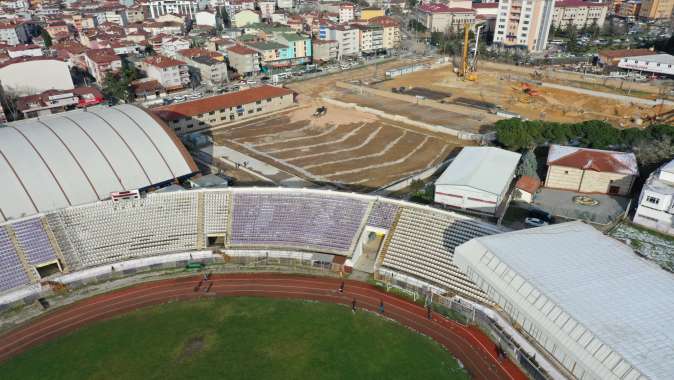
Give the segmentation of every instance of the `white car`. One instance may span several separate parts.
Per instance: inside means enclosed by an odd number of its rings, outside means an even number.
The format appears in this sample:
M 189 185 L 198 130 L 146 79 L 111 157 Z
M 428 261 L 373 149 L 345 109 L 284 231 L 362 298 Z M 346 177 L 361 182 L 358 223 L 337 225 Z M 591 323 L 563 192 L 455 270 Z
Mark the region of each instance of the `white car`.
M 185 96 L 178 96 L 174 98 L 174 100 L 176 103 L 183 102 L 187 100 L 187 97 Z
M 526 217 L 524 221 L 525 225 L 527 225 L 533 227 L 540 227 L 548 225 L 548 222 L 545 221 L 541 219 L 533 217 Z

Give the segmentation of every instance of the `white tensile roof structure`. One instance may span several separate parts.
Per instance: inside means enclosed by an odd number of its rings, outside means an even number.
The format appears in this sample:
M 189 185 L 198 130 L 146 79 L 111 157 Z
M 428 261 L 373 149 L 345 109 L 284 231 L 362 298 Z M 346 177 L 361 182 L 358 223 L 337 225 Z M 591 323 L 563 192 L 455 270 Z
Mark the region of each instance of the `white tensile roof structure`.
M 161 121 L 139 107 L 128 105 L 111 107 L 99 106 L 10 123 L 0 127 L 0 182 L 2 186 L 0 201 L 0 221 L 18 218 L 38 213 L 97 201 L 109 198 L 111 192 L 140 189 L 189 175 L 198 170 L 190 156 L 175 135 Z
M 512 179 L 512 175 L 518 164 L 521 156 L 520 154 L 497 148 L 491 147 L 464 147 L 449 166 L 436 181 L 436 185 L 443 185 L 464 186 L 483 191 L 499 196 Z
M 521 326 L 578 378 L 607 379 L 674 379 L 674 276 L 635 254 L 629 247 L 581 222 L 572 222 L 477 238 L 455 248 L 454 262 Z

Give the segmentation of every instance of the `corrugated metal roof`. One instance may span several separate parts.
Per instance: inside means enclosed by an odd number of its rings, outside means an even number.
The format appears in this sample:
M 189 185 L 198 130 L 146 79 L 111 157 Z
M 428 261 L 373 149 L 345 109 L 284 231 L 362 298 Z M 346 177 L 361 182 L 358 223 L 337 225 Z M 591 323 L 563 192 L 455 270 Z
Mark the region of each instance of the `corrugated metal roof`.
M 449 166 L 436 181 L 436 185 L 445 185 L 464 186 L 491 193 L 497 195 L 501 195 L 502 191 L 510 182 L 521 156 L 520 154 L 497 148 L 491 147 L 465 147 L 461 151 Z
M 477 268 L 490 286 L 505 279 L 506 286 L 512 278 L 500 275 L 486 276 L 494 270 L 504 273 L 506 267 L 514 272 L 595 336 L 601 342 L 617 353 L 647 377 L 653 379 L 674 379 L 674 328 L 674 276 L 638 256 L 627 246 L 604 235 L 592 227 L 581 222 L 573 222 L 477 238 L 457 248 L 455 252 L 455 260 L 462 269 L 467 265 Z M 583 348 L 569 340 L 567 348 L 579 357 L 590 358 L 586 364 L 591 364 L 592 356 L 577 352 Z M 533 316 L 538 312 L 530 305 L 525 312 Z M 498 286 L 497 291 L 503 294 L 511 291 Z M 498 259 L 498 263 L 489 261 L 490 254 Z M 551 330 L 544 333 L 548 336 L 559 333 Z M 541 319 L 539 325 L 553 326 Z M 612 368 L 602 370 L 609 374 Z
M 128 104 L 114 107 L 92 107 L 85 111 L 78 110 L 10 123 L 0 130 L 0 181 L 3 185 L 0 200 L 0 221 L 11 219 L 65 207 L 83 204 L 108 198 L 111 192 L 143 188 L 196 172 L 196 166 L 167 128 L 142 109 Z

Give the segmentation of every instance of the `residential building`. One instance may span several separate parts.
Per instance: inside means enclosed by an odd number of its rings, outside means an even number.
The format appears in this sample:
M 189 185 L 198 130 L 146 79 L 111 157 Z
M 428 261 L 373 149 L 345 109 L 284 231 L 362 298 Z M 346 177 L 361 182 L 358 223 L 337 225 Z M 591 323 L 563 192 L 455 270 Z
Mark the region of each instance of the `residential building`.
M 70 90 L 49 90 L 39 94 L 21 97 L 16 100 L 16 109 L 23 114 L 23 118 L 32 118 L 66 111 L 81 107 L 96 105 L 103 101 L 103 96 L 99 90 L 93 87 L 81 87 Z
M 623 49 L 621 50 L 600 50 L 598 53 L 598 63 L 604 66 L 617 67 L 621 60 L 621 59 L 633 57 L 653 55 L 657 54 L 656 52 L 649 49 Z
M 581 193 L 596 193 L 625 196 L 629 194 L 635 180 L 638 175 L 637 159 L 633 153 L 629 153 L 573 147 L 568 146 L 552 145 L 549 150 L 547 161 L 548 169 L 545 181 L 545 187 L 554 189 L 569 190 Z
M 134 99 L 144 101 L 152 101 L 157 100 L 163 98 L 167 96 L 166 90 L 157 80 L 148 78 L 144 78 L 139 80 L 134 81 L 131 85 L 134 95 Z
M 359 49 L 362 54 L 373 54 L 378 52 L 384 50 L 383 39 L 384 30 L 382 26 L 371 24 L 373 25 L 363 25 L 357 24 L 353 26 L 359 30 Z
M 147 0 L 142 4 L 148 11 L 149 17 L 153 19 L 157 18 L 159 16 L 169 14 L 174 14 L 188 17 L 194 20 L 194 16 L 199 9 L 198 1 L 194 0 Z
M 159 35 L 152 37 L 149 41 L 154 50 L 155 51 L 163 55 L 171 56 L 175 55 L 177 51 L 187 49 L 190 47 L 190 42 L 188 39 L 181 37 L 163 34 L 159 34 Z
M 289 9 L 293 8 L 294 4 L 294 1 L 292 0 L 276 0 L 276 4 L 279 9 Z
M 74 87 L 67 61 L 57 59 L 48 57 L 18 57 L 20 58 L 10 59 L 0 64 L 0 82 L 5 93 L 10 93 L 18 96 L 22 96 L 36 94 L 49 90 L 72 90 Z
M 27 45 L 19 45 L 13 46 L 6 48 L 7 53 L 10 58 L 16 58 L 24 56 L 29 56 L 36 57 L 43 56 L 43 52 L 41 47 L 33 44 Z
M 337 60 L 338 56 L 338 45 L 337 41 L 333 40 L 312 40 L 312 60 L 314 63 L 327 62 Z
M 657 170 L 651 174 L 644 185 L 639 198 L 639 203 L 633 219 L 633 223 L 654 229 L 665 234 L 674 235 L 674 159 L 662 166 Z
M 174 35 L 181 35 L 183 32 L 184 22 L 176 22 L 170 21 L 160 22 L 146 21 L 142 24 L 144 30 L 154 36 L 161 34 Z
M 216 17 L 216 13 L 212 11 L 205 10 L 195 13 L 195 25 L 203 25 L 208 26 L 216 28 L 219 24 L 220 17 Z
M 310 37 L 306 35 L 297 33 L 282 33 L 273 38 L 273 40 L 282 44 L 288 46 L 290 54 L 291 64 L 295 65 L 309 63 L 311 62 L 312 54 L 312 42 Z
M 53 44 L 51 48 L 56 52 L 58 58 L 67 61 L 69 66 L 72 67 L 76 66 L 86 70 L 87 66 L 84 55 L 87 50 L 85 46 L 77 42 L 73 41 L 68 41 L 61 43 Z
M 167 56 L 155 55 L 144 60 L 142 65 L 146 73 L 147 77 L 156 80 L 168 91 L 181 89 L 187 86 L 190 82 L 189 70 L 187 64 L 184 62 Z
M 330 40 L 337 41 L 338 47 L 338 58 L 340 61 L 343 57 L 350 56 L 356 56 L 360 54 L 359 47 L 359 30 L 348 25 L 321 24 L 319 32 L 319 38 L 322 40 Z
M 260 10 L 260 14 L 262 19 L 271 19 L 275 11 L 276 1 L 274 0 L 263 0 L 257 2 L 258 6 Z
M 666 20 L 671 19 L 674 7 L 674 0 L 641 0 L 641 7 L 638 15 L 641 18 L 651 20 Z
M 363 20 L 368 21 L 373 18 L 385 16 L 385 12 L 384 9 L 378 8 L 363 8 L 361 11 L 360 19 Z
M 230 0 L 225 3 L 225 9 L 231 20 L 235 14 L 243 10 L 255 10 L 255 0 Z
M 671 77 L 674 76 L 674 56 L 667 54 L 650 54 L 652 55 L 628 57 L 622 58 L 618 64 L 618 67 L 623 69 L 636 70 L 643 72 L 654 74 L 663 74 Z
M 102 84 L 107 74 L 111 72 L 116 72 L 122 68 L 122 62 L 120 57 L 116 55 L 112 48 L 105 48 L 101 49 L 91 49 L 87 50 L 84 57 L 89 72 L 96 80 L 100 84 Z
M 639 14 L 641 7 L 641 0 L 627 0 L 629 1 L 624 1 L 619 4 L 616 10 L 615 15 L 622 18 L 629 20 L 634 20 Z
M 211 86 L 221 84 L 229 81 L 227 67 L 227 65 L 222 54 L 199 48 L 177 51 L 177 58 L 183 60 L 194 70 L 198 77 L 200 82 Z
M 387 16 L 380 16 L 369 19 L 368 22 L 371 25 L 377 25 L 383 28 L 383 39 L 382 44 L 384 49 L 388 50 L 395 49 L 399 48 L 401 39 L 401 35 L 399 22 L 397 20 Z
M 288 89 L 266 85 L 237 92 L 220 95 L 183 103 L 154 108 L 151 111 L 168 124 L 177 134 L 182 134 L 214 127 L 279 110 L 292 106 L 294 102 L 294 92 Z
M 64 21 L 59 19 L 57 20 L 48 20 L 44 28 L 51 37 L 54 38 L 60 35 L 64 34 L 69 35 L 70 31 L 68 24 Z
M 240 45 L 236 45 L 227 49 L 227 53 L 230 66 L 238 72 L 242 76 L 249 76 L 257 74 L 260 70 L 260 62 L 259 53 L 252 49 Z
M 513 193 L 513 200 L 528 203 L 532 203 L 535 195 L 541 185 L 541 181 L 537 178 L 529 176 L 521 176 L 518 180 L 515 185 L 515 189 Z
M 231 19 L 232 26 L 238 28 L 242 28 L 249 25 L 260 23 L 260 15 L 256 12 L 252 10 L 246 9 L 236 13 Z
M 292 60 L 294 57 L 292 50 L 286 45 L 271 41 L 264 42 L 247 43 L 246 46 L 258 52 L 260 57 L 260 65 L 268 69 L 282 67 L 288 67 L 292 65 Z
M 493 147 L 465 147 L 461 151 L 436 181 L 434 202 L 453 208 L 499 216 L 503 214 L 507 205 L 509 191 L 521 156 L 520 154 Z
M 512 0 L 508 2 L 499 2 L 499 13 L 496 23 L 496 27 L 494 35 L 494 42 L 505 47 L 516 47 L 523 48 L 529 51 L 541 51 L 546 50 L 549 31 L 552 23 L 555 5 L 555 0 Z
M 0 23 L 0 42 L 5 44 L 14 46 L 20 43 L 17 33 L 16 29 L 16 25 L 12 23 Z
M 435 32 L 459 31 L 463 29 L 466 24 L 471 25 L 475 23 L 475 11 L 471 8 L 452 8 L 442 3 L 427 3 L 419 6 L 414 15 L 416 20 L 430 31 Z
M 339 23 L 347 23 L 355 19 L 355 5 L 352 3 L 345 3 L 347 2 L 339 4 Z
M 595 25 L 601 28 L 603 25 L 607 15 L 609 7 L 609 2 L 594 2 L 579 0 L 563 0 L 555 2 L 552 25 L 556 28 L 564 30 L 570 25 L 574 25 L 578 30 L 592 25 Z
M 127 22 L 131 24 L 145 21 L 145 17 L 142 6 L 132 6 L 134 7 L 129 7 L 125 9 L 126 16 Z

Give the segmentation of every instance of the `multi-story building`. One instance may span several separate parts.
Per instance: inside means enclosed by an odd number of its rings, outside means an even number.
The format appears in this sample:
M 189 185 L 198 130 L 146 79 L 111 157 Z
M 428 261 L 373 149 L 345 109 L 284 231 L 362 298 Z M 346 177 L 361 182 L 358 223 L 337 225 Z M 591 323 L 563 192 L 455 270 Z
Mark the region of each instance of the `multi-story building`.
M 311 61 L 312 53 L 312 42 L 309 36 L 297 33 L 283 33 L 275 36 L 273 40 L 289 47 L 292 53 L 292 65 L 308 63 Z
M 355 19 L 355 5 L 351 3 L 341 3 L 339 6 L 339 23 L 347 23 Z
M 361 11 L 360 19 L 363 20 L 368 21 L 373 18 L 385 16 L 385 12 L 384 9 L 371 7 L 369 8 L 363 8 Z
M 359 49 L 362 54 L 372 54 L 385 49 L 384 48 L 383 40 L 384 38 L 384 30 L 381 26 L 372 24 L 370 25 L 363 25 L 357 24 L 353 26 L 359 30 Z
M 254 0 L 230 0 L 225 2 L 225 9 L 230 19 L 233 19 L 234 15 L 239 12 L 245 10 L 255 10 L 255 4 Z
M 359 30 L 348 25 L 337 25 L 328 23 L 326 24 L 321 24 L 319 31 L 319 39 L 324 40 L 330 40 L 337 41 L 338 46 L 337 55 L 337 59 L 341 60 L 343 57 L 359 55 Z
M 312 40 L 312 59 L 314 63 L 323 62 L 327 62 L 335 60 L 338 58 L 338 45 L 337 41 L 331 40 Z
M 201 82 L 211 85 L 217 85 L 229 81 L 227 69 L 227 65 L 222 54 L 200 48 L 184 49 L 177 52 L 177 58 L 185 61 L 192 68 L 196 71 Z
M 215 12 L 207 10 L 203 10 L 196 13 L 195 18 L 195 25 L 201 25 L 210 26 L 216 28 L 219 24 L 219 17 L 217 17 Z
M 641 7 L 638 15 L 640 18 L 652 20 L 665 19 L 671 19 L 674 7 L 674 0 L 641 0 Z
M 648 54 L 650 55 L 626 57 L 620 59 L 618 66 L 620 68 L 630 70 L 635 70 L 641 72 L 656 74 L 663 74 L 674 78 L 674 56 L 667 54 Z
M 657 230 L 670 235 L 674 235 L 674 159 L 661 167 L 650 175 L 641 192 L 639 199 L 639 204 L 634 216 L 633 223 Z
M 387 16 L 380 16 L 369 19 L 368 22 L 371 25 L 377 25 L 383 28 L 383 48 L 387 50 L 399 48 L 401 39 L 400 29 L 400 25 L 397 20 Z
M 279 9 L 289 9 L 293 8 L 294 4 L 294 1 L 292 0 L 276 0 L 276 4 Z
M 187 49 L 190 47 L 190 41 L 186 38 L 163 34 L 159 34 L 149 39 L 150 45 L 153 47 L 154 51 L 159 52 L 164 55 L 171 56 L 175 55 L 177 51 Z
M 163 120 L 178 134 L 188 133 L 234 122 L 247 118 L 283 109 L 292 106 L 294 102 L 294 92 L 288 89 L 265 85 L 234 93 L 226 94 L 183 103 L 154 108 L 152 111 Z
M 292 61 L 294 57 L 293 51 L 286 45 L 272 41 L 261 42 L 247 43 L 246 46 L 259 53 L 261 66 L 269 68 L 287 67 L 292 65 Z
M 547 45 L 548 36 L 553 19 L 555 4 L 555 0 L 511 0 L 507 2 L 503 1 L 499 3 L 499 13 L 496 22 L 496 27 L 494 35 L 494 42 L 502 46 L 509 47 L 518 47 L 527 49 L 529 51 L 542 51 L 546 49 Z
M 455 7 L 451 8 L 443 3 L 427 3 L 418 7 L 415 13 L 415 17 L 416 21 L 423 25 L 428 31 L 435 32 L 442 32 L 463 30 L 466 24 L 471 25 L 475 23 L 475 11 L 471 8 L 459 8 Z
M 0 42 L 4 43 L 8 45 L 13 45 L 11 46 L 18 45 L 20 42 L 16 30 L 16 25 L 13 23 L 0 23 Z
M 89 72 L 96 80 L 100 84 L 102 84 L 107 74 L 111 72 L 116 72 L 122 68 L 122 62 L 119 56 L 117 56 L 112 48 L 105 48 L 101 49 L 91 49 L 87 50 L 84 57 Z
M 602 28 L 607 15 L 609 6 L 609 2 L 592 2 L 580 0 L 563 0 L 555 2 L 552 25 L 558 29 L 566 29 L 569 25 L 573 25 L 579 29 L 589 26 L 594 25 Z
M 188 66 L 185 62 L 169 57 L 158 55 L 147 58 L 143 62 L 143 67 L 146 73 L 147 77 L 156 80 L 168 91 L 182 89 L 190 83 L 190 78 Z
M 629 0 L 627 1 L 622 1 L 617 7 L 615 11 L 615 15 L 622 18 L 630 20 L 634 20 L 639 14 L 642 5 L 641 0 Z
M 199 9 L 198 1 L 194 0 L 146 0 L 142 5 L 148 10 L 147 14 L 153 19 L 159 16 L 169 14 L 173 14 L 190 17 L 192 20 Z
M 19 45 L 13 46 L 6 48 L 7 53 L 10 58 L 16 58 L 24 56 L 29 56 L 36 57 L 43 56 L 43 52 L 41 47 L 33 44 L 27 45 Z
M 231 17 L 231 22 L 233 27 L 237 28 L 241 28 L 245 27 L 249 25 L 256 24 L 260 23 L 260 15 L 255 11 L 247 9 L 240 11 L 235 14 Z
M 249 76 L 257 74 L 260 70 L 260 62 L 259 53 L 252 49 L 240 45 L 236 45 L 231 47 L 227 48 L 227 53 L 230 66 L 236 70 L 241 76 Z
M 271 19 L 271 18 L 275 11 L 276 1 L 274 0 L 261 0 L 263 1 L 258 1 L 258 5 L 260 9 L 260 14 L 262 19 Z

